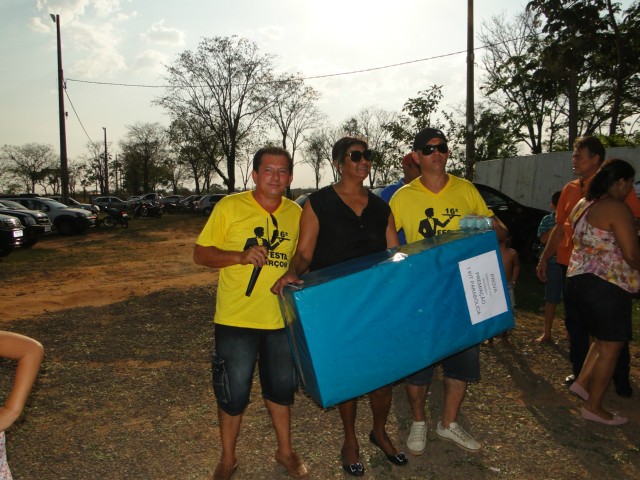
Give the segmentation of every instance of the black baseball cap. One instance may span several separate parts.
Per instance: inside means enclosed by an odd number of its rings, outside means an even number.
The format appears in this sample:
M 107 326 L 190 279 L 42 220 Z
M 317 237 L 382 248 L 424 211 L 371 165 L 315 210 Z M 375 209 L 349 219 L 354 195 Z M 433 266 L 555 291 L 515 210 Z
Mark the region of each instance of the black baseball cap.
M 428 127 L 417 133 L 414 139 L 413 146 L 413 151 L 421 149 L 426 145 L 428 141 L 434 138 L 440 138 L 446 142 L 448 141 L 442 130 Z

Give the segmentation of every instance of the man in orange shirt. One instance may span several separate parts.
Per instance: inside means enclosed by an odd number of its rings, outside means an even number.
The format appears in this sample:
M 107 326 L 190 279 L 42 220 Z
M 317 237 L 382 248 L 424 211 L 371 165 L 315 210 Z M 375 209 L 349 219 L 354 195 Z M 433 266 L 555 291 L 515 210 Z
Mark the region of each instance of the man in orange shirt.
M 573 248 L 573 230 L 569 220 L 569 215 L 576 204 L 584 197 L 593 177 L 603 163 L 605 156 L 605 149 L 601 142 L 595 137 L 586 136 L 576 139 L 572 156 L 572 165 L 574 172 L 581 179 L 574 180 L 566 184 L 561 193 L 556 212 L 556 224 L 551 233 L 536 269 L 537 276 L 541 281 L 546 282 L 547 278 L 546 272 L 548 260 L 556 253 L 556 262 L 562 266 L 564 275 L 567 269 Z M 567 377 L 566 383 L 570 384 L 579 374 L 589 348 L 589 337 L 586 326 L 573 307 L 565 298 L 565 324 L 569 334 L 570 350 L 570 360 L 572 364 L 573 373 Z M 628 342 L 621 352 L 613 378 L 618 396 L 629 397 L 633 394 L 629 381 L 630 356 Z M 636 219 L 640 218 L 640 201 L 632 189 L 626 200 Z

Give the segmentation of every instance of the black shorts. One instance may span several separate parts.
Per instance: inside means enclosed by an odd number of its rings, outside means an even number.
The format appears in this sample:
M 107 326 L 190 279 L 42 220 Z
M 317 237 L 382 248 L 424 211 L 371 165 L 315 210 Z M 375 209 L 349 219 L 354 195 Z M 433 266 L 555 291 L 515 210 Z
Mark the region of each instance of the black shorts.
M 632 337 L 632 295 L 623 289 L 595 275 L 589 274 L 582 274 L 577 276 L 567 277 L 566 290 L 566 298 L 571 304 L 587 327 L 590 336 L 605 341 L 630 341 Z

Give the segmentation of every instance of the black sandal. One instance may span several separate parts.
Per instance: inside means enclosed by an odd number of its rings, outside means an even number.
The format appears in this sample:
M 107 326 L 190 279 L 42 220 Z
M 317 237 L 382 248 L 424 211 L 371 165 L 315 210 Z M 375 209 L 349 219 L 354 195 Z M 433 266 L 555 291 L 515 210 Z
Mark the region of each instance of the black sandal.
M 348 474 L 353 476 L 360 477 L 364 475 L 364 467 L 362 463 L 358 462 L 358 463 L 351 464 L 347 464 L 343 463 L 342 466 L 343 470 Z
M 403 466 L 408 464 L 408 458 L 404 452 L 399 452 L 398 454 L 392 455 L 386 454 L 381 446 L 377 441 L 372 430 L 369 435 L 369 439 L 372 444 L 376 446 L 382 450 L 389 462 L 393 463 L 395 465 L 399 466 Z
M 359 477 L 363 476 L 365 471 L 364 466 L 361 462 L 357 462 L 351 464 L 347 463 L 343 463 L 342 466 L 343 470 L 349 475 Z M 345 456 L 344 453 L 344 448 L 341 452 L 341 457 L 344 461 Z

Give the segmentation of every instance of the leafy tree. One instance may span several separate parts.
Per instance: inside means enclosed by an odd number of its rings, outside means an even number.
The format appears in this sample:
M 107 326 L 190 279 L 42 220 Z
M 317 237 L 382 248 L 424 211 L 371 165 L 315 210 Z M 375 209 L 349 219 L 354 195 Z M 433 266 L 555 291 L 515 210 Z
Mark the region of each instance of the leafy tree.
M 408 99 L 403 106 L 402 113 L 384 127 L 390 134 L 392 144 L 398 159 L 411 150 L 415 133 L 426 127 L 440 128 L 446 133 L 451 153 L 447 169 L 457 175 L 464 175 L 466 171 L 464 157 L 464 128 L 464 122 L 456 122 L 452 113 L 439 109 L 443 96 L 441 86 L 435 85 L 428 89 L 418 92 L 419 96 Z
M 235 188 L 235 171 L 237 150 L 259 122 L 264 121 L 266 112 L 273 104 L 275 93 L 272 70 L 273 56 L 260 53 L 256 43 L 236 36 L 207 38 L 202 40 L 196 51 L 186 51 L 180 54 L 174 64 L 167 68 L 167 81 L 170 85 L 165 94 L 154 101 L 170 112 L 173 118 L 198 118 L 212 132 L 226 158 L 225 166 L 213 164 L 214 171 L 222 178 L 230 194 Z
M 319 98 L 319 93 L 311 87 L 305 86 L 303 80 L 296 76 L 286 75 L 278 79 L 274 84 L 277 90 L 275 95 L 278 100 L 273 102 L 266 112 L 271 123 L 277 130 L 280 135 L 280 145 L 289 151 L 295 161 L 295 153 L 306 140 L 305 133 L 317 127 L 324 117 L 315 104 Z
M 318 129 L 311 134 L 305 146 L 304 150 L 303 163 L 308 164 L 312 168 L 314 175 L 315 189 L 318 190 L 324 168 L 325 162 L 332 164 L 330 143 L 326 130 Z M 335 182 L 338 178 L 333 178 Z
M 562 93 L 567 96 L 567 144 L 571 145 L 578 135 L 605 133 L 605 128 L 609 135 L 615 136 L 620 127 L 625 127 L 624 119 L 637 112 L 639 106 L 637 94 L 640 81 L 637 76 L 640 71 L 638 59 L 640 40 L 640 27 L 637 1 L 625 12 L 621 11 L 620 4 L 605 0 L 531 0 L 526 7 L 538 18 L 546 18 L 541 31 L 545 34 L 542 60 L 546 62 Z
M 484 23 L 479 36 L 481 40 L 486 46 L 482 60 L 482 64 L 486 73 L 480 88 L 484 92 L 502 121 L 506 123 L 516 136 L 516 140 L 526 143 L 533 154 L 541 153 L 546 129 L 556 130 L 557 117 L 552 115 L 557 96 L 556 83 L 548 69 L 544 67 L 541 55 L 542 43 L 539 38 L 540 24 L 529 11 L 516 16 L 512 23 L 508 23 L 503 16 L 497 16 Z
M 166 170 L 162 170 L 162 162 L 166 159 L 167 137 L 164 127 L 158 122 L 153 123 L 137 123 L 131 126 L 127 126 L 128 131 L 125 138 L 120 143 L 123 159 L 125 182 L 129 190 L 133 192 L 150 192 L 166 180 Z
M 353 117 L 344 122 L 342 127 L 345 132 L 352 136 L 360 136 L 366 139 L 370 148 L 375 152 L 369 177 L 370 186 L 373 187 L 378 184 L 387 184 L 396 175 L 401 156 L 397 155 L 396 145 L 391 132 L 385 126 L 397 120 L 397 115 L 377 107 L 370 107 L 361 110 Z
M 206 191 L 210 191 L 211 182 L 214 171 L 214 166 L 222 162 L 223 156 L 216 138 L 201 119 L 193 117 L 191 118 L 180 118 L 174 119 L 169 128 L 169 143 L 178 154 L 179 162 L 187 166 L 189 170 L 189 178 L 194 181 L 196 194 Z
M 0 154 L 3 160 L 8 173 L 14 176 L 26 191 L 31 193 L 35 193 L 35 186 L 44 179 L 54 169 L 59 168 L 56 164 L 56 156 L 53 146 L 44 144 L 34 143 L 31 143 L 19 146 L 4 145 Z

